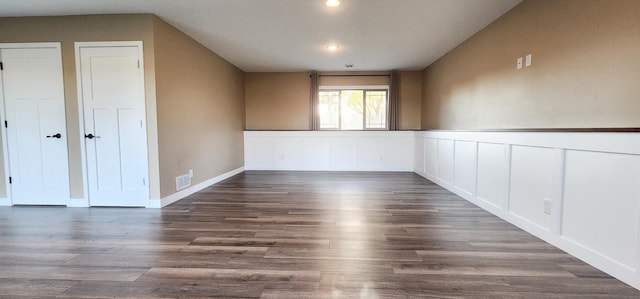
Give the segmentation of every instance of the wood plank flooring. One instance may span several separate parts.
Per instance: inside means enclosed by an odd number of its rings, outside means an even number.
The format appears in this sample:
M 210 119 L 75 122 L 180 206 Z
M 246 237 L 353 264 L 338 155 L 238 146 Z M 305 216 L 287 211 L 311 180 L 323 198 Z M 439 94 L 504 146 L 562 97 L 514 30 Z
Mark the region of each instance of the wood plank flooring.
M 0 207 L 0 298 L 640 298 L 640 292 L 473 205 L 413 173 L 250 172 L 246 172 L 204 190 L 161 210 L 147 209 L 33 207 Z

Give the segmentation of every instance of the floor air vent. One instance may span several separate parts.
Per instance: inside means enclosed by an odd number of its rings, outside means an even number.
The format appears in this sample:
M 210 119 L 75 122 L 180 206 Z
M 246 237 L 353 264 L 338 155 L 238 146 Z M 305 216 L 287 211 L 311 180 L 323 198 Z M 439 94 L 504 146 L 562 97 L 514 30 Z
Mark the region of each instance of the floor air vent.
M 177 176 L 176 179 L 176 191 L 178 191 L 186 188 L 190 186 L 191 184 L 191 175 L 189 174 L 184 174 L 186 175 Z

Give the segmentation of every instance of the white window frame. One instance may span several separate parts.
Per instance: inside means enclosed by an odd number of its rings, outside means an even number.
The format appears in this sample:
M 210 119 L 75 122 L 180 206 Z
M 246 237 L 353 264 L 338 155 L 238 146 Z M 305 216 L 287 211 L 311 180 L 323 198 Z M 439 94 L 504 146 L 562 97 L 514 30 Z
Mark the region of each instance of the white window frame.
M 363 97 L 363 129 L 359 130 L 343 130 L 341 122 L 342 118 L 342 110 L 341 105 L 339 111 L 339 128 L 318 128 L 318 130 L 327 131 L 390 131 L 390 118 L 389 120 L 390 106 L 389 92 L 390 88 L 389 85 L 339 85 L 335 86 L 318 86 L 318 98 L 320 92 L 325 91 L 359 90 L 361 90 L 364 92 Z M 386 101 L 386 107 L 385 128 L 366 128 L 366 91 L 386 91 L 387 98 Z M 320 118 L 320 122 L 322 121 Z

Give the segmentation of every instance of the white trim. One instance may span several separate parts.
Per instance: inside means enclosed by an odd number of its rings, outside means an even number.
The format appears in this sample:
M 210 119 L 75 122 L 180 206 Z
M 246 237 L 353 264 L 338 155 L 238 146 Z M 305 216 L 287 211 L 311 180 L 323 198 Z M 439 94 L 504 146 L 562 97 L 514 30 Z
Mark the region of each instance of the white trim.
M 84 120 L 84 111 L 82 85 L 81 63 L 80 50 L 80 46 L 78 43 L 74 43 L 74 48 L 76 75 L 77 100 L 78 108 L 78 119 L 79 135 L 81 159 L 81 171 L 83 191 L 83 197 L 88 205 L 88 185 L 87 172 L 86 168 L 87 164 L 86 154 Z
M 97 41 L 95 42 L 74 42 L 74 46 L 77 50 L 80 47 L 129 47 L 134 46 L 142 48 L 143 46 L 143 42 L 141 41 Z M 78 56 L 78 53 L 76 53 L 76 56 Z
M 11 184 L 9 183 L 10 171 L 9 152 L 8 148 L 7 129 L 3 124 L 0 124 L 2 134 L 1 135 L 3 155 L 6 197 L 0 199 L 0 206 L 5 206 L 3 205 L 12 206 L 13 204 L 12 199 Z M 0 49 L 22 49 L 45 48 L 52 48 L 57 49 L 60 56 L 60 61 L 62 64 L 62 59 L 61 42 L 49 42 L 47 43 L 0 43 Z M 5 105 L 3 79 L 1 70 L 0 73 L 0 115 L 3 121 L 7 119 Z M 65 117 L 65 131 L 67 122 Z M 68 144 L 67 146 L 67 156 L 68 154 Z M 2 58 L 0 54 L 0 59 Z
M 0 125 L 2 133 L 1 135 L 3 155 L 5 186 L 6 193 L 5 195 L 8 202 L 8 206 L 12 206 L 12 201 L 11 186 L 9 182 L 10 172 L 10 165 L 8 153 L 8 146 L 7 129 L 3 124 Z M 4 95 L 4 88 L 3 84 L 4 78 L 4 72 L 0 70 L 0 113 L 2 120 L 6 120 L 5 102 Z M 4 48 L 5 44 L 0 44 L 0 48 Z M 0 50 L 0 59 L 2 59 L 1 55 L 2 53 Z
M 204 189 L 212 185 L 231 177 L 244 172 L 245 167 L 241 167 L 225 173 L 180 191 L 163 198 L 160 200 L 157 199 L 149 200 L 149 203 L 145 206 L 148 208 L 161 208 L 184 198 L 188 196 Z
M 278 137 L 349 137 L 353 138 L 358 137 L 390 137 L 397 136 L 414 138 L 414 131 L 402 131 L 380 130 L 322 130 L 320 131 L 244 131 L 245 137 L 269 137 L 273 138 Z
M 552 201 L 551 214 L 552 218 L 551 225 L 551 231 L 557 235 L 562 235 L 562 219 L 563 212 L 562 212 L 564 197 L 564 188 L 565 184 L 564 180 L 566 161 L 566 149 L 554 149 L 554 160 L 553 165 L 551 198 L 556 199 Z
M 319 86 L 318 89 L 321 90 L 387 90 L 387 92 L 390 88 L 389 85 L 357 85 L 353 86 L 347 85 L 342 86 L 340 85 L 337 86 L 333 85 L 328 85 L 326 86 Z
M 61 48 L 61 44 L 58 42 L 46 42 L 42 43 L 0 43 L 0 48 L 6 49 L 27 48 Z
M 89 204 L 88 199 L 84 198 L 72 198 L 68 201 L 67 206 L 68 207 L 90 207 Z
M 144 73 L 143 41 L 107 41 L 105 42 L 74 42 L 75 56 L 76 77 L 78 109 L 79 131 L 81 158 L 81 165 L 83 185 L 83 196 L 88 207 L 90 205 L 87 164 L 85 138 L 85 124 L 82 85 L 81 60 L 81 55 L 80 48 L 103 47 L 129 47 L 133 46 L 138 47 L 140 66 Z M 146 91 L 143 86 L 144 108 L 143 110 L 146 123 Z M 149 180 L 149 168 L 148 170 L 149 160 L 147 166 L 147 188 L 149 189 L 150 185 Z M 148 157 L 148 147 L 147 149 L 147 159 Z M 146 193 L 149 194 L 150 190 Z M 145 134 L 148 138 L 148 134 Z M 146 142 L 148 145 L 148 140 Z

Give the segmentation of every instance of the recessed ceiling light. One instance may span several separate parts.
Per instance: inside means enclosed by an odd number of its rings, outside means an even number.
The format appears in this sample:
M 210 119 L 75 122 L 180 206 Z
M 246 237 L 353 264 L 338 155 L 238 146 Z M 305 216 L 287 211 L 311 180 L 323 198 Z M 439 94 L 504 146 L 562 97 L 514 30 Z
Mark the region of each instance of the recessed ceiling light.
M 339 48 L 338 46 L 334 44 L 331 44 L 327 46 L 327 49 L 330 51 L 335 51 Z
M 341 1 L 339 0 L 326 0 L 325 3 L 327 6 L 332 7 L 336 7 L 340 5 L 341 3 Z
M 353 68 L 354 65 L 352 64 L 345 64 L 345 68 Z

